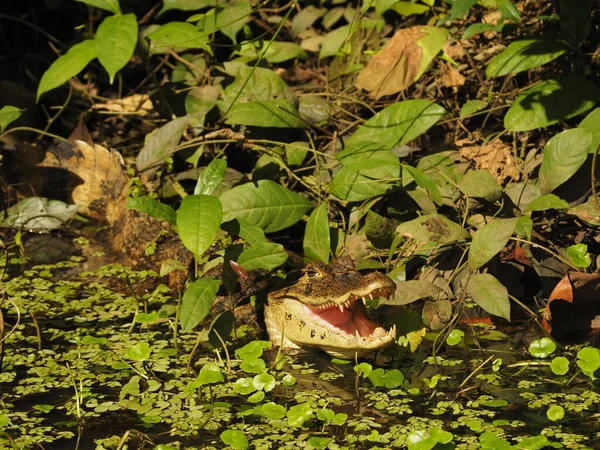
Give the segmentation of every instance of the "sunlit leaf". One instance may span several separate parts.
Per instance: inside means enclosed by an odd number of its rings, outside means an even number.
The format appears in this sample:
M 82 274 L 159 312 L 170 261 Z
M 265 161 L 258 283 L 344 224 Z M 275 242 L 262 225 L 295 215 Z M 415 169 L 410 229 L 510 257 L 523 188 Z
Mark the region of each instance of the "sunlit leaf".
M 22 110 L 13 106 L 7 105 L 0 108 L 0 133 L 4 132 L 4 131 L 12 122 L 16 120 L 21 116 Z
M 312 211 L 306 225 L 303 243 L 304 252 L 307 257 L 327 263 L 329 262 L 330 250 L 330 237 L 329 228 L 328 205 L 324 202 Z
M 216 298 L 216 294 L 219 287 L 219 280 L 211 278 L 201 278 L 189 285 L 183 297 L 180 314 L 180 323 L 183 331 L 186 332 L 190 331 L 203 320 L 209 313 Z
M 242 125 L 262 127 L 289 128 L 305 128 L 311 125 L 299 116 L 300 115 L 293 103 L 287 100 L 281 99 L 275 99 L 273 100 L 263 100 L 243 102 L 236 102 L 229 110 L 225 118 L 226 123 L 232 125 Z
M 148 39 L 150 39 L 152 47 L 167 47 L 194 48 L 203 49 L 209 52 L 209 35 L 197 29 L 194 25 L 184 22 L 169 22 L 148 35 Z
M 512 218 L 510 219 L 495 219 L 476 231 L 473 237 L 467 260 L 472 271 L 482 266 L 492 259 L 497 254 L 502 250 L 512 235 L 519 218 Z
M 65 54 L 60 56 L 43 74 L 38 87 L 36 99 L 38 100 L 42 94 L 60 86 L 83 70 L 87 65 L 90 62 L 98 56 L 97 48 L 95 40 L 87 40 L 72 46 Z
M 568 202 L 553 194 L 546 194 L 535 199 L 528 203 L 527 205 L 523 210 L 523 212 L 536 211 L 544 211 L 552 209 L 567 209 L 570 207 Z
M 461 179 L 458 184 L 458 188 L 470 197 L 482 198 L 490 202 L 495 202 L 499 200 L 502 194 L 502 189 L 495 177 L 491 175 L 489 171 L 485 170 L 469 170 Z
M 267 242 L 265 243 L 260 243 L 244 250 L 239 257 L 237 261 L 244 269 L 249 270 L 263 269 L 272 270 L 286 262 L 288 255 L 281 244 Z
M 202 195 L 188 195 L 183 200 L 177 214 L 177 221 L 178 231 L 183 244 L 198 258 L 214 243 L 222 218 L 222 208 L 220 200 L 214 196 Z
M 533 340 L 530 344 L 528 349 L 530 354 L 535 357 L 540 358 L 545 358 L 552 354 L 556 349 L 556 345 L 553 340 L 545 336 L 544 338 Z
M 214 159 L 200 174 L 195 187 L 194 192 L 195 195 L 201 194 L 210 195 L 215 191 L 223 179 L 227 168 L 227 161 L 223 159 Z
M 160 163 L 165 159 L 176 151 L 176 147 L 180 140 L 187 126 L 189 121 L 188 117 L 181 117 L 171 121 L 159 128 L 154 130 L 150 134 L 146 136 L 144 146 L 137 156 L 136 161 L 137 169 L 141 171 Z
M 106 17 L 102 22 L 98 28 L 95 39 L 99 61 L 109 74 L 110 83 L 113 83 L 115 74 L 127 64 L 132 56 L 137 42 L 138 34 L 138 28 L 136 16 L 133 14 L 126 14 Z
M 465 103 L 461 108 L 460 113 L 460 118 L 463 119 L 467 118 L 471 116 L 475 113 L 485 108 L 489 102 L 481 100 L 475 99 L 474 100 L 470 100 Z
M 130 199 L 127 204 L 127 208 L 143 212 L 159 220 L 166 220 L 172 225 L 176 225 L 176 212 L 171 206 L 164 204 L 149 196 L 143 196 Z
M 311 203 L 300 195 L 270 180 L 260 180 L 256 183 L 247 183 L 236 187 L 222 194 L 220 198 L 223 208 L 223 220 L 227 221 L 240 217 L 261 228 L 266 232 L 274 232 L 288 227 L 300 220 L 305 213 L 312 208 Z
M 87 4 L 94 7 L 108 11 L 114 14 L 121 14 L 121 12 L 118 0 L 75 0 L 79 2 Z

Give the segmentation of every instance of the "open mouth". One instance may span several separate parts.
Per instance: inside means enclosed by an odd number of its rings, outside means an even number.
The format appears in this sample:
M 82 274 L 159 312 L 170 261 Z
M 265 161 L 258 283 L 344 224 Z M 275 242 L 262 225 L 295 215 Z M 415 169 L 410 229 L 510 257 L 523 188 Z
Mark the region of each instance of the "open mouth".
M 377 323 L 368 318 L 365 313 L 364 302 L 366 305 L 366 297 L 372 298 L 381 297 L 388 297 L 392 294 L 388 288 L 375 289 L 364 297 L 353 296 L 352 294 L 344 304 L 338 305 L 333 302 L 324 305 L 314 306 L 303 304 L 304 312 L 314 320 L 321 323 L 326 326 L 339 330 L 351 336 L 358 338 L 364 338 L 368 340 L 374 340 L 386 337 L 391 335 L 395 337 L 396 331 L 395 324 L 391 329 L 387 331 Z M 362 299 L 362 302 L 357 300 Z

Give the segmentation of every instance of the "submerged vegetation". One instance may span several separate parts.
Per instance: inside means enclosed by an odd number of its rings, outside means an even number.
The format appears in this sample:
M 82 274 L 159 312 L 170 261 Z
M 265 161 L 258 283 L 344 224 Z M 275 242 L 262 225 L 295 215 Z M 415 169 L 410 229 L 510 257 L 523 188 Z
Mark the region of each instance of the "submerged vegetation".
M 151 5 L 122 0 L 62 0 L 40 9 L 26 2 L 0 15 L 3 34 L 0 118 L 2 210 L 0 217 L 0 447 L 15 449 L 349 448 L 488 449 L 594 448 L 598 439 L 600 352 L 593 344 L 600 314 L 597 297 L 600 211 L 597 189 L 600 118 L 598 77 L 600 10 L 597 0 L 458 0 L 281 2 L 164 0 Z M 383 351 L 349 361 L 317 353 L 294 354 L 267 339 L 260 312 L 268 293 L 285 274 L 298 274 L 306 262 L 329 263 L 350 255 L 359 270 L 385 272 L 398 287 L 388 300 L 361 294 L 371 315 L 397 334 L 395 342 Z M 56 26 L 59 15 L 73 26 Z

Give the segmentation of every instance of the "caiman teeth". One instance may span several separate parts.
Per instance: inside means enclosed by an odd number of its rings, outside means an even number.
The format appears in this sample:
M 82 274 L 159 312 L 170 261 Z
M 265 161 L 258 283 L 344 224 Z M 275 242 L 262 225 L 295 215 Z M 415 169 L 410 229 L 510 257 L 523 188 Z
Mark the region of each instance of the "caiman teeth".
M 372 293 L 369 293 L 368 296 L 371 300 L 373 300 L 373 296 Z
M 366 306 L 367 302 L 367 301 L 365 297 L 362 297 L 362 301 L 365 306 Z
M 344 305 L 338 305 L 338 307 L 341 313 L 344 313 Z
M 360 334 L 359 333 L 358 329 L 356 329 L 355 332 L 355 337 L 357 338 L 361 338 Z

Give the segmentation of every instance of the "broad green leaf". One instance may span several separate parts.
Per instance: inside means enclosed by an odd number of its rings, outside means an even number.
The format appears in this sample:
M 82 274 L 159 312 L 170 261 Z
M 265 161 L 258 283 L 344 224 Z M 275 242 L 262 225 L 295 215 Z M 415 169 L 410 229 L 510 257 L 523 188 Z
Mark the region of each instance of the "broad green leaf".
M 4 131 L 12 122 L 16 120 L 21 116 L 22 110 L 14 106 L 6 105 L 0 109 L 0 133 L 4 132 Z
M 584 129 L 592 133 L 593 137 L 592 142 L 590 148 L 590 153 L 593 153 L 600 144 L 600 108 L 596 108 L 586 116 L 581 122 L 577 128 Z
M 204 320 L 209 313 L 214 303 L 219 286 L 219 280 L 212 278 L 200 278 L 186 288 L 183 298 L 179 318 L 182 329 L 185 332 L 191 331 L 197 325 Z
M 87 40 L 80 43 L 73 45 L 65 54 L 60 56 L 43 74 L 38 87 L 36 99 L 37 101 L 42 94 L 60 86 L 71 78 L 79 73 L 91 61 L 98 56 L 96 44 L 95 40 Z
M 144 342 L 139 342 L 132 347 L 127 350 L 126 355 L 129 359 L 140 362 L 145 361 L 150 357 L 151 351 L 150 347 L 149 347 L 148 343 Z
M 552 209 L 569 209 L 570 205 L 564 200 L 557 196 L 553 194 L 546 194 L 535 199 L 528 203 L 526 207 L 523 210 L 523 212 L 536 211 L 544 211 Z
M 581 75 L 570 75 L 563 77 L 559 77 L 541 82 L 523 92 L 519 95 L 506 114 L 504 120 L 505 127 L 510 131 L 527 131 L 545 127 L 583 113 L 592 108 L 600 99 L 600 89 L 593 83 Z
M 406 281 L 401 281 L 396 283 L 398 287 L 396 290 L 393 298 L 389 300 L 385 300 L 382 304 L 397 305 L 405 305 L 421 299 L 430 297 L 437 298 L 443 291 L 442 289 L 429 281 L 425 280 L 410 280 Z
M 229 110 L 225 118 L 225 123 L 232 125 L 242 125 L 262 127 L 289 128 L 307 128 L 310 124 L 301 118 L 299 113 L 293 103 L 284 99 L 277 99 L 273 100 L 268 100 L 250 101 L 242 103 L 237 101 Z
M 333 106 L 327 99 L 317 95 L 312 95 L 304 95 L 299 98 L 298 110 L 302 118 L 306 121 L 312 124 L 323 124 L 327 122 L 332 114 Z
M 291 26 L 290 31 L 293 37 L 297 37 L 301 33 L 305 31 L 311 27 L 315 21 L 316 21 L 320 18 L 327 12 L 327 8 L 320 8 L 313 5 L 306 5 L 303 9 L 296 13 L 291 21 Z
M 476 231 L 473 237 L 468 257 L 469 266 L 471 270 L 475 270 L 488 262 L 503 249 L 513 233 L 519 218 L 511 218 L 509 219 L 495 219 Z
M 201 172 L 194 190 L 195 195 L 201 194 L 210 195 L 215 191 L 223 179 L 227 168 L 227 161 L 223 159 L 215 159 Z
M 228 74 L 235 77 L 234 81 L 226 87 L 223 94 L 223 98 L 219 103 L 220 110 L 225 113 L 230 108 L 233 103 L 240 103 L 264 100 L 286 100 L 291 103 L 295 104 L 296 98 L 294 93 L 285 82 L 273 71 L 261 67 L 252 68 L 240 63 L 225 63 L 225 67 Z
M 163 7 L 158 14 L 158 16 L 162 15 L 165 12 L 171 10 L 192 11 L 196 10 L 203 9 L 210 6 L 216 6 L 219 2 L 219 0 L 163 0 Z
M 390 181 L 386 183 L 384 178 L 378 179 L 369 178 L 361 175 L 355 170 L 348 168 L 343 168 L 336 173 L 330 185 L 330 193 L 343 200 L 352 202 L 364 200 L 385 194 L 393 185 L 398 183 Z
M 65 222 L 74 217 L 80 207 L 79 205 L 70 205 L 58 200 L 50 200 L 46 198 L 38 197 L 29 197 L 12 206 L 6 210 L 6 217 L 1 216 L 3 220 L 0 220 L 0 227 L 7 227 L 31 229 L 57 229 L 65 225 Z
M 432 427 L 427 431 L 421 430 L 411 431 L 407 438 L 408 450 L 426 450 L 433 449 L 438 444 L 447 444 L 451 442 L 453 438 L 452 433 L 444 431 L 438 426 Z M 448 447 L 452 447 L 450 444 Z
M 409 1 L 399 1 L 394 3 L 394 5 L 390 8 L 402 16 L 408 17 L 407 16 L 424 14 L 424 13 L 428 12 L 430 8 L 426 5 L 408 2 Z
M 253 384 L 253 379 L 249 377 L 244 377 L 246 378 L 241 378 L 237 379 L 233 387 L 234 391 L 238 394 L 245 395 L 251 394 L 257 390 Z
M 262 58 L 272 64 L 276 64 L 298 58 L 304 59 L 307 58 L 307 53 L 297 44 L 293 42 L 272 41 L 265 40 L 261 41 L 247 41 L 242 43 L 239 50 L 233 54 L 245 57 L 247 61 L 254 61 Z
M 236 45 L 237 41 L 236 35 L 244 26 L 249 21 L 252 8 L 250 1 L 246 0 L 238 0 L 222 4 L 218 4 L 215 9 L 205 16 L 203 20 L 198 23 L 199 28 L 206 32 L 206 25 L 211 29 L 218 30 L 226 36 Z
M 424 133 L 436 123 L 447 112 L 444 108 L 430 101 L 421 99 L 415 99 L 399 102 L 385 108 L 358 128 L 348 141 L 347 146 L 357 145 L 359 141 L 368 141 L 382 144 L 384 148 L 391 148 L 409 142 Z
M 421 49 L 422 53 L 419 65 L 419 69 L 416 78 L 417 80 L 426 71 L 432 61 L 442 49 L 446 43 L 448 38 L 449 32 L 447 29 L 429 26 L 425 26 L 421 29 L 427 34 L 416 41 L 417 46 Z
M 310 147 L 308 143 L 300 141 L 296 141 L 289 144 L 285 145 L 285 149 L 286 159 L 289 166 L 302 166 L 303 163 L 309 151 Z
M 223 220 L 228 221 L 238 217 L 248 220 L 251 224 L 259 226 L 266 232 L 274 232 L 288 227 L 300 220 L 305 213 L 312 208 L 311 203 L 300 195 L 270 180 L 260 180 L 256 183 L 247 183 L 236 187 L 222 194 L 220 198 L 223 208 Z
M 209 40 L 209 35 L 197 29 L 194 25 L 183 22 L 169 22 L 148 35 L 151 42 L 151 47 L 163 47 L 170 46 L 184 48 L 196 48 L 210 51 Z
M 549 193 L 572 177 L 587 159 L 593 137 L 591 133 L 581 128 L 577 128 L 564 131 L 556 135 L 547 142 L 543 151 L 543 160 L 539 172 L 539 181 L 538 185 L 542 193 Z
M 282 265 L 287 260 L 288 255 L 281 244 L 273 243 L 260 243 L 244 250 L 239 257 L 237 261 L 245 270 L 265 269 L 270 271 Z
M 556 35 L 552 34 L 546 34 L 536 38 L 532 38 L 515 41 L 510 44 L 499 54 L 490 61 L 486 69 L 486 76 L 489 78 L 502 76 L 510 74 L 514 74 L 539 67 L 557 58 L 569 50 L 569 46 L 564 42 L 557 39 Z
M 242 347 L 235 350 L 235 354 L 239 359 L 246 360 L 253 360 L 261 357 L 264 350 L 272 347 L 271 341 L 251 341 L 251 342 Z
M 394 240 L 395 234 L 395 227 L 393 222 L 387 218 L 377 213 L 372 210 L 368 210 L 365 222 L 363 229 L 368 240 L 377 248 L 389 248 Z
M 475 100 L 470 100 L 465 103 L 461 108 L 460 113 L 460 118 L 463 119 L 467 118 L 471 116 L 475 113 L 483 109 L 488 106 L 488 102 L 483 100 L 473 99 Z
M 171 121 L 159 128 L 154 130 L 146 136 L 144 146 L 137 156 L 136 160 L 136 164 L 138 171 L 142 171 L 160 163 L 176 151 L 176 148 L 188 124 L 188 117 L 181 117 Z
M 436 184 L 430 177 L 420 170 L 411 166 L 406 164 L 402 164 L 402 167 L 408 171 L 416 183 L 421 187 L 427 190 L 432 199 L 436 204 L 441 206 L 443 202 L 442 196 Z
M 87 4 L 94 7 L 108 11 L 114 14 L 121 14 L 120 6 L 118 0 L 76 0 L 76 1 Z
M 577 266 L 577 267 L 586 268 L 590 266 L 592 262 L 590 254 L 588 252 L 588 248 L 586 244 L 581 243 L 567 247 L 567 255 L 573 264 Z
M 264 404 L 260 408 L 260 414 L 264 415 L 267 419 L 272 420 L 278 420 L 284 418 L 286 415 L 286 410 L 285 406 L 277 404 L 273 402 L 269 402 Z
M 502 13 L 503 17 L 518 23 L 520 20 L 520 14 L 518 10 L 512 2 L 511 0 L 496 0 L 499 11 Z
M 525 214 L 525 215 L 520 216 L 514 231 L 518 235 L 525 237 L 530 240 L 533 232 L 533 221 L 530 216 Z
M 510 303 L 507 289 L 493 275 L 486 273 L 478 273 L 471 276 L 468 284 L 468 288 L 474 301 L 488 313 L 498 316 L 510 321 Z
M 319 59 L 326 58 L 326 57 L 335 56 L 342 47 L 349 39 L 352 29 L 352 25 L 343 25 L 326 34 L 320 48 Z
M 517 183 L 513 183 L 506 187 L 505 192 L 510 199 L 519 210 L 524 211 L 524 210 L 530 202 L 541 196 L 542 194 L 538 186 L 534 184 Z
M 564 357 L 560 356 L 554 358 L 551 363 L 550 367 L 553 373 L 560 376 L 564 375 L 568 372 L 569 368 L 569 360 Z
M 469 170 L 458 183 L 459 188 L 466 194 L 471 197 L 478 198 L 482 198 L 490 202 L 495 202 L 500 199 L 502 192 L 502 188 L 494 177 L 486 170 Z
M 325 263 L 329 263 L 330 249 L 331 244 L 330 239 L 328 209 L 328 204 L 324 202 L 314 209 L 311 214 L 306 225 L 303 243 L 304 255 L 312 259 L 318 260 Z
M 600 368 L 600 350 L 596 348 L 592 347 L 585 347 L 578 351 L 577 356 L 577 364 L 582 370 L 585 375 L 591 378 L 594 378 L 594 372 Z
M 199 387 L 204 385 L 211 384 L 220 383 L 224 381 L 224 377 L 219 367 L 216 363 L 210 362 L 203 365 L 201 369 L 199 374 L 194 382 L 195 387 Z
M 305 402 L 291 407 L 290 408 L 287 413 L 288 421 L 291 427 L 297 428 L 302 427 L 305 421 L 309 420 L 313 415 L 313 410 L 309 402 Z
M 127 208 L 146 213 L 147 214 L 159 220 L 163 220 L 167 221 L 172 225 L 176 225 L 176 211 L 170 206 L 162 203 L 151 197 L 145 196 L 130 199 L 127 204 Z
M 494 29 L 494 25 L 487 23 L 475 23 L 468 26 L 465 30 L 460 40 L 465 40 L 469 39 L 474 36 L 481 34 Z
M 466 16 L 469 12 L 470 8 L 476 4 L 480 0 L 455 0 L 452 5 L 450 12 L 450 21 Z
M 95 38 L 98 59 L 109 74 L 110 82 L 112 85 L 116 73 L 126 65 L 132 56 L 137 42 L 138 34 L 138 26 L 135 14 L 126 14 L 106 17 L 99 26 Z
M 221 203 L 218 198 L 207 195 L 188 195 L 183 200 L 180 207 L 177 212 L 177 225 L 182 243 L 194 254 L 197 260 L 214 242 L 222 219 L 222 208 Z
M 550 406 L 546 413 L 547 416 L 549 420 L 553 421 L 557 421 L 563 419 L 565 414 L 563 407 L 559 405 L 553 405 L 551 406 Z
M 560 0 L 559 4 L 560 26 L 562 36 L 575 48 L 581 47 L 581 45 L 589 35 L 591 27 L 591 23 L 594 0 Z
M 256 389 L 260 391 L 269 392 L 273 390 L 276 384 L 275 378 L 271 375 L 265 372 L 257 375 L 253 378 L 253 384 Z
M 551 355 L 556 349 L 556 345 L 553 340 L 547 337 L 542 337 L 544 338 L 534 340 L 529 344 L 528 350 L 531 355 L 537 358 L 545 358 Z
M 238 218 L 222 224 L 220 227 L 231 235 L 243 238 L 246 242 L 252 246 L 255 246 L 261 244 L 268 243 L 263 230 L 259 227 L 242 218 Z

